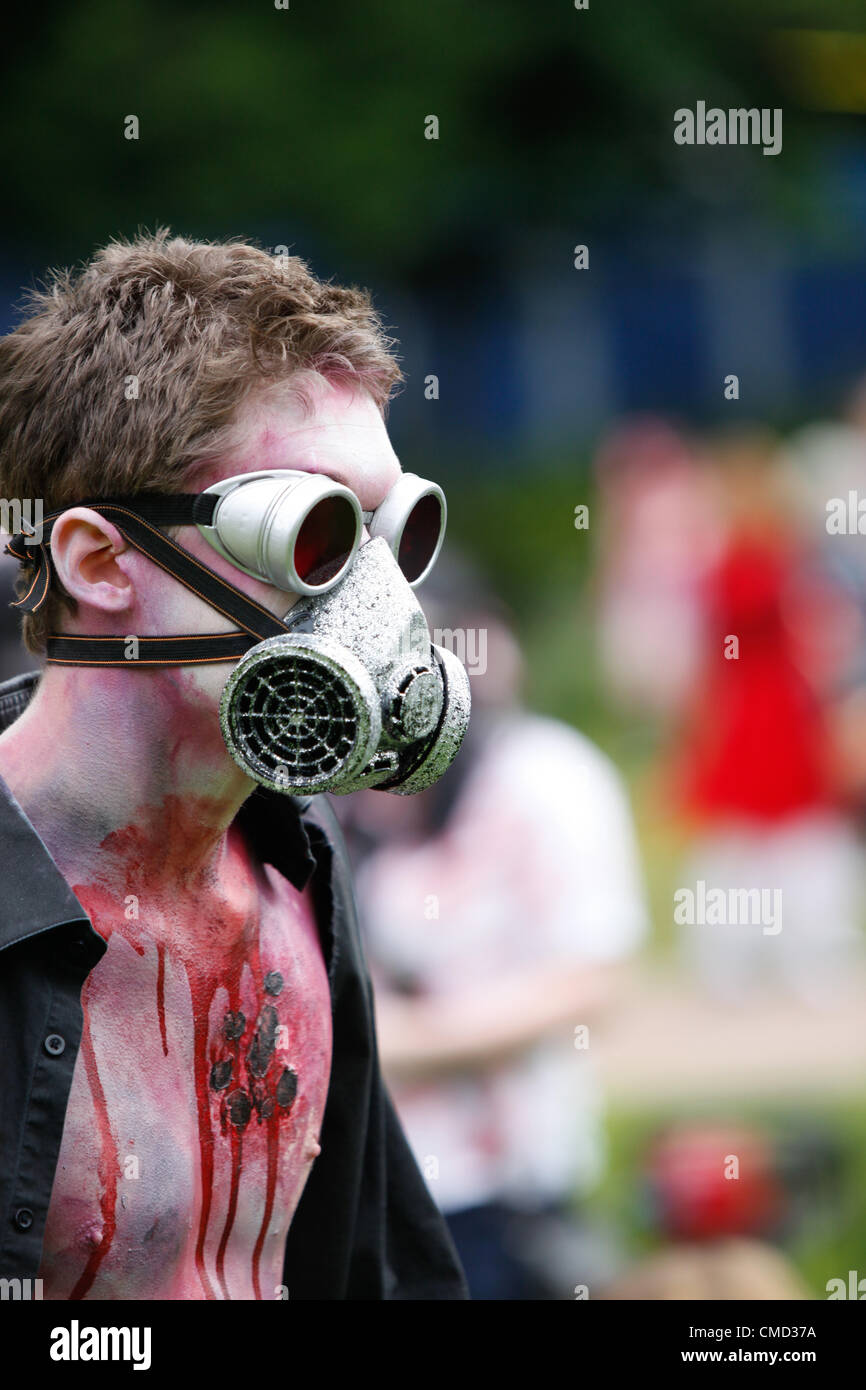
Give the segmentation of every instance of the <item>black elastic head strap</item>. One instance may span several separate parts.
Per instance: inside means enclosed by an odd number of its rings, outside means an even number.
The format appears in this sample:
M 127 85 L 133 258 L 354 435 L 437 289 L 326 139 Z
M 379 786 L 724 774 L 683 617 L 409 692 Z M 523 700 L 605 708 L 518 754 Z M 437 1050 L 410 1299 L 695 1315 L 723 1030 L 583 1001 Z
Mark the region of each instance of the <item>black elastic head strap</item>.
M 206 602 L 238 624 L 242 631 L 223 634 L 185 634 L 169 636 L 100 637 L 51 634 L 46 641 L 47 663 L 97 666 L 130 665 L 148 666 L 206 664 L 237 659 L 255 643 L 290 630 L 280 619 L 224 579 L 158 528 L 165 525 L 210 524 L 218 498 L 207 494 L 151 494 L 142 496 L 103 498 L 75 504 L 92 508 L 111 520 L 128 542 Z M 5 550 L 34 572 L 27 592 L 10 606 L 35 614 L 43 606 L 50 588 L 52 569 L 49 540 L 53 523 L 69 506 L 53 511 L 42 519 L 42 537 L 37 543 L 23 531 L 14 535 Z

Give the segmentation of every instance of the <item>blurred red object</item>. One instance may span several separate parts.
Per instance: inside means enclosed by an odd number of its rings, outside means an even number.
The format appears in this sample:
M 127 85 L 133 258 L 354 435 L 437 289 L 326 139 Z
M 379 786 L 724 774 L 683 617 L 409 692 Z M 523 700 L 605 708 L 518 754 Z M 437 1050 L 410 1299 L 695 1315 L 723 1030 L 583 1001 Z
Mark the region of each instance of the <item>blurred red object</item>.
M 801 668 L 795 633 L 790 626 L 789 598 L 803 561 L 798 547 L 782 537 L 766 534 L 734 536 L 704 582 L 706 642 L 702 673 L 680 759 L 683 798 L 689 811 L 705 820 L 752 818 L 768 822 L 836 801 L 830 777 L 827 730 L 819 696 Z
M 774 1170 L 773 1152 L 769 1144 L 753 1130 L 706 1126 L 672 1130 L 656 1141 L 651 1150 L 647 1167 L 656 1220 L 661 1231 L 668 1239 L 699 1241 L 734 1235 L 764 1235 L 773 1230 L 784 1211 L 784 1190 Z

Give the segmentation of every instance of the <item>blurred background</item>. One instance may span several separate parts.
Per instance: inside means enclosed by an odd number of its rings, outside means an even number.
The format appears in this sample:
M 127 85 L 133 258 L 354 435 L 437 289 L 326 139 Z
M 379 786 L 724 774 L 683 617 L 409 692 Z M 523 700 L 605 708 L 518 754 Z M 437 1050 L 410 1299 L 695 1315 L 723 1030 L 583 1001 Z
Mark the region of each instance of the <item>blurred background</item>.
M 518 1 L 239 4 L 82 1 L 19 9 L 6 26 L 0 90 L 5 196 L 0 238 L 0 326 L 12 328 L 18 294 L 50 266 L 80 261 L 112 236 L 165 225 L 189 237 L 241 236 L 304 257 L 319 275 L 368 286 L 399 344 L 407 383 L 391 407 L 390 431 L 404 468 L 438 480 L 448 492 L 450 546 L 429 586 L 430 625 L 468 661 L 476 710 L 465 752 L 436 791 L 408 802 L 368 792 L 338 806 L 355 853 L 388 1076 L 424 1174 L 449 1219 L 479 1298 L 823 1298 L 866 1277 L 866 1062 L 863 871 L 866 800 L 866 518 L 857 530 L 866 477 L 866 2 L 855 0 L 731 0 L 723 6 L 666 0 L 533 7 Z M 673 112 L 697 104 L 782 110 L 783 148 L 676 145 Z M 0 675 L 33 669 L 3 602 Z M 11 597 L 13 569 L 2 557 L 0 584 Z M 753 919 L 733 920 L 748 893 Z

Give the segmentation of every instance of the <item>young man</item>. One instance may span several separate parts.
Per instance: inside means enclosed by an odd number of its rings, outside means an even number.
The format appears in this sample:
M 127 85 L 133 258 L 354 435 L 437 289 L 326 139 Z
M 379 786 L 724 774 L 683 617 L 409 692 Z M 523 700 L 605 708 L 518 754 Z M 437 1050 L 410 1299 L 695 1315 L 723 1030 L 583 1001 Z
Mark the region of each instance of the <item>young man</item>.
M 61 274 L 32 300 L 30 316 L 0 344 L 0 493 L 42 505 L 44 535 L 32 522 L 11 544 L 22 563 L 21 605 L 27 648 L 48 654 L 44 672 L 0 685 L 0 1070 L 0 1276 L 42 1277 L 45 1297 L 81 1299 L 395 1299 L 467 1297 L 453 1247 L 414 1164 L 379 1073 L 368 972 L 360 949 L 344 850 L 325 798 L 287 794 L 298 787 L 412 786 L 394 713 L 374 709 L 381 673 L 350 650 L 376 602 L 401 621 L 414 603 L 386 520 L 405 481 L 382 418 L 399 370 L 366 294 L 317 282 L 296 257 L 273 258 L 250 245 L 192 243 L 162 232 L 106 247 L 77 275 Z M 299 762 L 311 739 L 345 735 L 346 709 L 327 704 L 338 677 L 344 690 L 366 692 L 340 786 L 333 749 L 318 782 Z M 411 735 L 438 735 L 446 716 L 435 662 L 416 679 Z M 299 550 L 334 522 L 330 508 L 350 508 L 356 534 L 305 569 Z M 291 706 L 302 669 L 331 680 L 304 709 Z M 320 489 L 328 504 L 303 516 L 293 500 L 297 483 Z M 287 507 L 293 519 L 276 560 L 271 546 Z M 217 507 L 232 508 L 242 533 L 219 528 Z M 375 594 L 358 603 L 363 576 L 378 575 Z M 302 636 L 285 636 L 296 604 Z M 240 682 L 226 707 L 227 676 Z

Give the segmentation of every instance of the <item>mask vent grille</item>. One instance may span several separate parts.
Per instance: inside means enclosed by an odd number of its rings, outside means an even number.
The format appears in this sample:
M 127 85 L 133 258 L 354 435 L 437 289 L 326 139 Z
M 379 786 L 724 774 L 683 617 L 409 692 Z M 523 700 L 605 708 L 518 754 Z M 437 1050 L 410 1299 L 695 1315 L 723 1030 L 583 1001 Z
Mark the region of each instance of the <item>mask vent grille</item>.
M 230 751 L 243 768 L 259 782 L 290 793 L 299 791 L 310 793 L 326 790 L 363 760 L 368 746 L 368 721 L 358 688 L 325 655 L 305 646 L 287 646 L 284 639 L 276 638 L 273 652 L 260 649 L 245 668 L 243 660 L 227 684 L 223 702 L 223 728 Z

